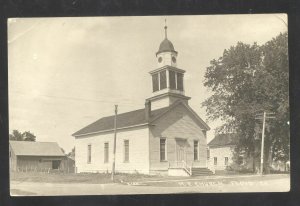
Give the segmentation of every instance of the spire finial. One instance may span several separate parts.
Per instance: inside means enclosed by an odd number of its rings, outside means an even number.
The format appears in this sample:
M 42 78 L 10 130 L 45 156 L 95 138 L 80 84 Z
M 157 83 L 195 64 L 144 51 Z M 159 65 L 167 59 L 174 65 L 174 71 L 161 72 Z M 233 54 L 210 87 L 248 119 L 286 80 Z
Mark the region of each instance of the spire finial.
M 165 28 L 164 26 L 165 32 L 165 37 L 167 40 L 167 20 L 165 18 Z

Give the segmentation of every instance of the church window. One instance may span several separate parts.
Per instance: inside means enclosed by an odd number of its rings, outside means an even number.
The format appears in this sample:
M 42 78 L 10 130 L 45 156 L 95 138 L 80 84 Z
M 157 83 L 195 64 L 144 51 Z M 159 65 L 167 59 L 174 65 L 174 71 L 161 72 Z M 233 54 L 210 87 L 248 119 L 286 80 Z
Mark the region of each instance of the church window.
M 166 139 L 165 138 L 161 138 L 160 141 L 160 161 L 166 161 Z
M 124 140 L 124 162 L 129 162 L 129 140 Z
M 158 60 L 159 63 L 163 62 L 162 61 L 162 57 L 159 57 Z
M 194 159 L 195 161 L 199 160 L 198 155 L 199 154 L 198 147 L 199 144 L 197 143 L 199 143 L 196 139 L 194 142 Z
M 88 152 L 87 163 L 91 163 L 91 144 L 89 144 L 88 147 Z
M 154 92 L 158 91 L 159 89 L 158 72 L 157 74 L 153 74 L 152 77 L 153 91 Z
M 109 162 L 109 143 L 107 142 L 105 143 L 104 144 L 104 162 L 107 163 Z
M 207 147 L 207 160 L 211 159 L 210 158 L 210 151 Z
M 173 71 L 169 71 L 169 77 L 170 85 L 170 89 L 176 89 L 176 78 L 175 80 L 176 76 L 175 78 L 175 72 Z
M 167 87 L 166 74 L 166 70 L 162 71 L 160 73 L 160 90 L 165 89 Z
M 181 91 L 183 91 L 183 74 L 179 73 L 177 73 L 177 89 Z

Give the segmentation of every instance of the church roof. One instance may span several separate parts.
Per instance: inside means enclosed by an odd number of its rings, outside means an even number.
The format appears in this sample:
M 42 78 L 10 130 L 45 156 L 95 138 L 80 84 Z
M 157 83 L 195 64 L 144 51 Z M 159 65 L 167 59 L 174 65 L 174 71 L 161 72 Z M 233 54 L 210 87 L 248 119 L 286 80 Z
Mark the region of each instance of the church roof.
M 163 52 L 173 52 L 177 53 L 177 51 L 175 51 L 174 47 L 171 41 L 166 38 L 161 42 L 161 43 L 159 47 L 159 49 L 157 53 L 156 54 L 156 55 Z
M 24 156 L 58 156 L 60 157 L 65 156 L 62 151 L 58 144 L 55 142 L 42 142 L 22 141 L 10 141 L 9 143 L 15 155 Z
M 178 103 L 173 103 L 172 105 L 151 111 L 151 115 L 149 120 L 146 119 L 146 115 L 145 108 L 124 113 L 120 114 L 117 115 L 117 127 L 118 129 L 137 126 L 150 123 L 159 118 L 176 106 L 181 103 L 185 104 L 180 101 L 176 102 Z M 114 128 L 114 115 L 110 116 L 104 117 L 98 120 L 78 131 L 71 135 L 74 136 L 79 136 L 91 134 L 101 132 L 108 131 L 112 131 Z M 188 106 L 186 105 L 187 109 L 194 115 L 205 130 L 209 130 L 210 129 L 208 125 Z
M 236 143 L 236 134 L 234 133 L 225 133 L 223 134 L 217 134 L 214 139 L 211 140 L 208 144 L 208 146 L 213 147 L 220 147 L 224 146 L 235 145 Z
M 140 110 L 136 110 L 120 114 L 117 115 L 117 128 L 121 128 L 139 125 L 148 123 L 145 113 L 145 109 L 138 109 Z M 87 126 L 80 130 L 74 133 L 73 136 L 78 136 L 86 134 L 95 133 L 102 131 L 111 130 L 115 129 L 114 128 L 114 115 L 110 116 L 104 117 Z M 149 118 L 153 119 L 157 117 L 157 116 L 165 111 L 167 111 L 169 107 L 166 107 L 151 111 L 151 117 Z

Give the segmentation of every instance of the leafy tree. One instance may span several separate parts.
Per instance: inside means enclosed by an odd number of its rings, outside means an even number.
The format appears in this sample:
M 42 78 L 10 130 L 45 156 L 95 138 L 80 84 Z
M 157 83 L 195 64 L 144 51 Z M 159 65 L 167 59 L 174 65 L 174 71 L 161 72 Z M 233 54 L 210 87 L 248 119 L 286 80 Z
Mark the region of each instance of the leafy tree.
M 23 141 L 23 137 L 22 133 L 17 130 L 13 130 L 11 135 L 10 133 L 9 135 L 9 139 L 12 140 L 19 141 Z
M 24 139 L 24 141 L 36 141 L 36 136 L 28 131 L 27 131 L 22 134 L 22 135 Z
M 73 147 L 71 152 L 68 153 L 67 156 L 74 159 L 75 157 L 75 147 Z
M 236 154 L 239 155 L 242 151 L 248 157 L 259 159 L 260 149 L 259 150 L 261 134 L 261 122 L 255 120 L 255 114 L 265 111 L 270 111 L 276 113 L 276 119 L 267 121 L 265 137 L 265 168 L 272 159 L 278 159 L 287 160 L 289 152 L 289 128 L 287 124 L 289 120 L 288 75 L 288 61 L 287 32 L 280 35 L 268 42 L 263 46 L 259 46 L 255 43 L 251 45 L 239 42 L 235 45 L 224 51 L 223 56 L 216 60 L 212 60 L 206 70 L 204 85 L 212 90 L 212 96 L 205 100 L 202 105 L 206 107 L 207 114 L 210 120 L 222 119 L 225 123 L 218 130 L 235 129 L 238 136 Z
M 12 134 L 9 134 L 9 140 L 20 141 L 36 141 L 36 136 L 29 131 L 26 131 L 22 133 L 21 132 L 17 130 L 13 130 Z

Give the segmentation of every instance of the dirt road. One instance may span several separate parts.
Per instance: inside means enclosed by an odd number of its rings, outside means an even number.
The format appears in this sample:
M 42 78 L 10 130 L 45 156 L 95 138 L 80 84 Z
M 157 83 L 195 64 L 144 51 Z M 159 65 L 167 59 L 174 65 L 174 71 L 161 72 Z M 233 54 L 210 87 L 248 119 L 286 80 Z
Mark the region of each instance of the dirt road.
M 283 177 L 281 176 L 277 179 L 256 179 L 256 180 L 244 178 L 238 181 L 226 178 L 226 182 L 222 179 L 214 179 L 203 182 L 202 180 L 196 179 L 185 180 L 183 181 L 179 180 L 174 183 L 174 182 L 170 185 L 168 181 L 153 182 L 144 184 L 122 184 L 118 183 L 100 184 L 65 183 L 63 184 L 54 183 L 19 182 L 15 181 L 11 181 L 11 195 L 31 195 L 36 196 L 73 195 L 97 195 L 120 194 L 158 194 L 181 193 L 208 193 L 231 192 L 284 192 L 289 191 L 290 185 L 290 180 L 289 176 Z

